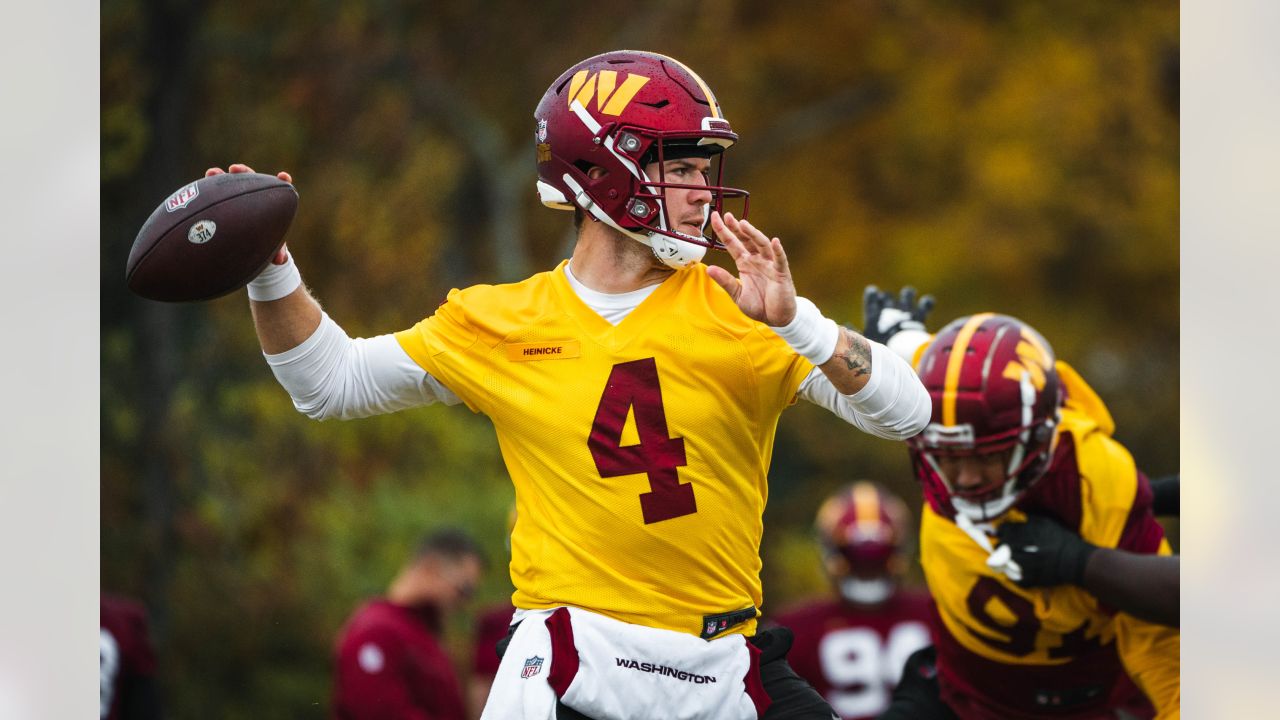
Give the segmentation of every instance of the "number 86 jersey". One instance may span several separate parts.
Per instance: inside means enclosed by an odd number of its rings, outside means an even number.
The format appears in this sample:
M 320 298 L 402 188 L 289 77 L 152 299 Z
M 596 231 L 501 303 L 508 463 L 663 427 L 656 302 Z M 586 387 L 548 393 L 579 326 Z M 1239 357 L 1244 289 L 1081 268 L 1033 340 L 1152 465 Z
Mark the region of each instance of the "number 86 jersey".
M 454 290 L 435 314 L 395 337 L 411 358 L 476 411 L 491 417 L 516 494 L 517 520 L 511 537 L 513 605 L 529 610 L 571 605 L 640 625 L 704 635 L 707 617 L 761 606 L 760 548 L 769 467 L 777 420 L 813 367 L 765 326 L 746 317 L 698 264 L 672 275 L 615 327 L 576 296 L 561 266 L 518 283 Z M 732 629 L 752 635 L 754 619 Z

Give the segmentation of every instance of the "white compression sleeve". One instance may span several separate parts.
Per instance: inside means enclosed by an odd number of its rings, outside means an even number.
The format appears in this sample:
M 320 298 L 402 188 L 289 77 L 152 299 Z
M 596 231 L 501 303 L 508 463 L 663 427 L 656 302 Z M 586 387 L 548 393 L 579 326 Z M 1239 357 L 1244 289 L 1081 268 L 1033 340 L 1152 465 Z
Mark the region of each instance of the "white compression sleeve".
M 450 405 L 458 404 L 460 399 L 417 365 L 407 354 L 392 335 L 352 339 L 325 313 L 317 330 L 301 344 L 280 354 L 264 356 L 280 384 L 288 391 L 298 411 L 318 420 L 332 418 L 347 419 L 385 413 L 440 402 Z
M 931 411 L 931 402 L 927 392 L 908 363 L 880 343 L 868 341 L 871 348 L 872 368 L 871 377 L 863 388 L 853 395 L 843 395 L 817 367 L 801 382 L 799 396 L 830 411 L 869 434 L 892 440 L 904 440 L 920 432 L 928 423 Z

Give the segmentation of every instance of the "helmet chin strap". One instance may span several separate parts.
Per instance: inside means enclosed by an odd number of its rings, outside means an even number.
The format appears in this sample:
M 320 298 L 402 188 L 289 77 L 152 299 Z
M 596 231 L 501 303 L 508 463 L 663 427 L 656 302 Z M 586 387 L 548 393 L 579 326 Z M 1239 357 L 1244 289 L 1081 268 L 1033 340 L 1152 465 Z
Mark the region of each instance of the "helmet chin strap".
M 1016 494 L 1012 494 L 1010 486 L 1014 481 L 1012 479 L 1006 483 L 1005 494 L 996 499 L 982 502 L 975 502 L 952 495 L 951 501 L 954 509 L 961 515 L 972 521 L 981 523 L 993 520 L 1009 510 L 1018 498 Z
M 641 242 L 649 246 L 656 257 L 667 266 L 677 269 L 683 268 L 690 264 L 701 260 L 705 255 L 706 247 L 687 242 L 656 233 L 649 233 L 645 239 L 637 238 Z
M 894 588 L 893 582 L 888 578 L 881 578 L 866 580 L 853 577 L 842 578 L 839 584 L 839 592 L 844 599 L 855 604 L 868 605 L 875 605 L 883 602 L 889 598 Z

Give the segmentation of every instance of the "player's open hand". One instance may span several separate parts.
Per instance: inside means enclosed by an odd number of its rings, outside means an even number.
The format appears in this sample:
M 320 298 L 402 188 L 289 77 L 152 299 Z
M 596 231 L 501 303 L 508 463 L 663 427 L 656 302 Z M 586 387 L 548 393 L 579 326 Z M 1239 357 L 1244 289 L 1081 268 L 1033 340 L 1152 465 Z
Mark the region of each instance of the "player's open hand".
M 222 168 L 216 167 L 208 168 L 205 173 L 205 177 L 209 177 L 229 172 L 233 174 L 240 173 L 252 173 L 256 171 L 244 164 L 238 163 L 232 163 L 225 172 Z M 272 263 L 278 265 L 282 265 L 287 261 L 288 255 L 287 245 L 282 245 L 280 249 L 272 259 Z M 290 173 L 284 171 L 276 172 L 276 177 L 285 182 L 292 184 L 292 178 Z
M 885 344 L 896 334 L 904 330 L 912 330 L 925 331 L 925 320 L 935 304 L 934 296 L 927 294 L 916 300 L 916 290 L 911 286 L 904 286 L 896 300 L 891 293 L 883 291 L 874 285 L 867 285 L 864 291 L 864 329 L 862 334 L 868 339 Z
M 727 212 L 722 218 L 718 212 L 711 212 L 711 225 L 718 238 L 723 242 L 734 261 L 738 272 L 738 277 L 717 266 L 708 266 L 709 276 L 726 291 L 746 316 L 769 325 L 776 327 L 787 325 L 796 315 L 796 294 L 786 255 L 779 238 L 770 238 L 745 220 L 739 220 Z

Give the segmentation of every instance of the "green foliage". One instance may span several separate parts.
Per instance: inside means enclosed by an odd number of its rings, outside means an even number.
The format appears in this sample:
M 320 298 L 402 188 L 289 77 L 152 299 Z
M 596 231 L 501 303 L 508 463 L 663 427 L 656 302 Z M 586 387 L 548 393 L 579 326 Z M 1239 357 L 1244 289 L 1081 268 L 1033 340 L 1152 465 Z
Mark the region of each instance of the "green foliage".
M 764 2 L 653 3 L 622 18 L 575 3 L 378 3 L 109 0 L 102 5 L 102 577 L 104 586 L 144 597 L 152 611 L 166 701 L 173 717 L 323 717 L 328 709 L 331 641 L 359 599 L 381 592 L 422 532 L 442 524 L 463 526 L 482 540 L 496 568 L 480 591 L 480 604 L 506 597 L 504 525 L 512 497 L 489 422 L 460 408 L 430 408 L 363 421 L 315 423 L 297 414 L 260 357 L 242 293 L 200 306 L 158 306 L 129 296 L 120 273 L 135 231 L 165 193 L 211 166 L 244 160 L 260 171 L 290 170 L 302 197 L 289 241 L 310 286 L 350 334 L 367 336 L 405 328 L 431 312 L 450 288 L 548 267 L 566 254 L 568 214 L 545 212 L 534 200 L 530 113 L 548 82 L 576 59 L 615 47 L 642 47 L 674 55 L 702 72 L 743 139 L 729 154 L 728 181 L 752 190 L 752 219 L 786 243 L 800 290 L 832 316 L 859 325 L 861 287 L 912 284 L 939 297 L 933 327 L 963 314 L 994 308 L 1029 320 L 1093 383 L 1116 415 L 1119 436 L 1152 475 L 1176 471 L 1178 459 L 1178 120 L 1164 68 L 1177 51 L 1176 3 L 814 3 L 815 12 Z M 857 435 L 822 411 L 802 405 L 784 414 L 775 454 L 765 547 L 766 605 L 773 610 L 826 587 L 808 529 L 818 504 L 837 485 L 862 477 L 882 480 L 920 507 L 903 446 Z M 466 660 L 465 617 L 451 626 L 450 645 Z M 504 193 L 516 193 L 515 214 L 503 215 Z

